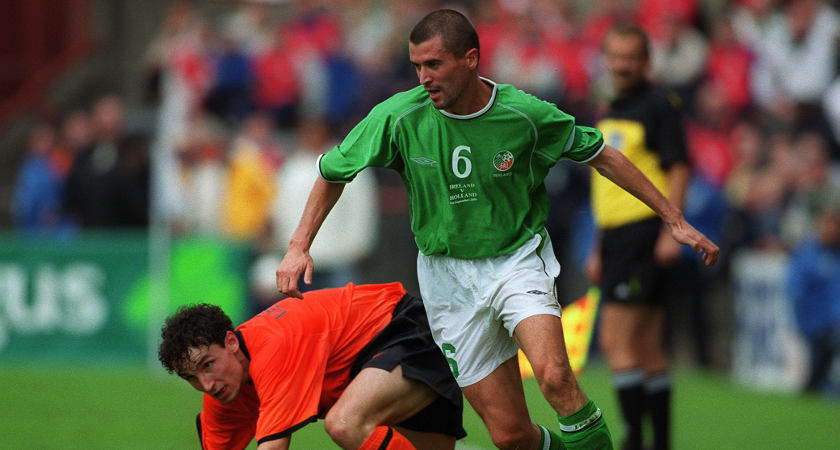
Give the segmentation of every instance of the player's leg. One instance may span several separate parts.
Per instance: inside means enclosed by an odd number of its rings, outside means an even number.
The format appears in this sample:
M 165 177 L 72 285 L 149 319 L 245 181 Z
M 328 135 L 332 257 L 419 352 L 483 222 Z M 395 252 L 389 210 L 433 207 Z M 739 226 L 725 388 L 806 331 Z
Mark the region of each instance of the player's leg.
M 670 425 L 671 379 L 663 339 L 665 311 L 662 307 L 647 306 L 639 334 L 639 348 L 645 350 L 640 353 L 641 363 L 646 375 L 644 383 L 644 401 L 645 407 L 651 418 L 654 434 L 654 449 L 661 450 L 670 448 Z
M 581 389 L 570 366 L 566 352 L 561 319 L 555 315 L 539 314 L 522 319 L 515 328 L 514 337 L 531 363 L 536 379 L 545 398 L 557 413 L 560 427 L 564 431 L 561 436 L 566 448 L 612 448 L 612 440 L 605 421 L 600 411 Z
M 501 449 L 515 448 L 526 449 L 536 449 L 539 443 L 541 430 L 531 421 L 525 399 L 517 358 L 513 357 L 502 364 L 486 377 L 475 383 L 468 386 L 462 386 L 462 391 L 465 397 L 484 423 L 495 446 Z
M 391 426 L 404 421 L 422 410 L 434 402 L 439 397 L 433 390 L 421 382 L 404 378 L 401 367 L 397 366 L 391 372 L 377 368 L 365 368 L 353 379 L 339 399 L 325 416 L 325 427 L 329 435 L 343 448 L 359 448 L 376 431 L 383 433 L 388 431 L 377 427 L 385 425 Z M 455 437 L 434 433 L 410 433 L 412 443 L 419 448 L 454 448 Z M 390 432 L 392 440 L 409 438 L 394 430 Z
M 613 374 L 613 381 L 624 423 L 623 447 L 629 450 L 642 448 L 642 421 L 645 397 L 644 384 L 646 377 L 645 371 L 639 358 L 640 348 L 644 348 L 640 342 L 639 331 L 647 310 L 639 305 L 613 302 L 607 302 L 601 305 L 599 335 L 599 341 L 606 360 Z

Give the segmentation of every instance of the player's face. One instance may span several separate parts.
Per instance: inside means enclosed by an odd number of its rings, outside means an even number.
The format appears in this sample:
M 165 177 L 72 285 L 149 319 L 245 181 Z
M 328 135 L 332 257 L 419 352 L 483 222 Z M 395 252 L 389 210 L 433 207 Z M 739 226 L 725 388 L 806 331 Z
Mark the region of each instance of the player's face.
M 458 113 L 459 107 L 467 106 L 468 99 L 464 98 L 463 94 L 477 66 L 477 49 L 472 49 L 461 57 L 457 57 L 445 49 L 440 36 L 436 36 L 419 44 L 409 43 L 410 61 L 415 68 L 420 82 L 426 89 L 435 108 L 445 110 L 449 112 Z
M 640 37 L 631 35 L 608 34 L 604 43 L 604 54 L 607 67 L 611 74 L 615 87 L 619 93 L 626 92 L 642 82 L 645 78 L 648 67 L 648 60 L 644 52 L 644 43 Z
M 225 404 L 233 401 L 238 395 L 241 387 L 247 379 L 247 374 L 242 363 L 238 357 L 242 355 L 238 350 L 238 340 L 232 332 L 228 332 L 225 341 L 225 345 L 212 344 L 208 346 L 190 348 L 190 358 L 191 364 L 180 371 L 179 375 L 187 381 L 196 389 L 210 395 Z

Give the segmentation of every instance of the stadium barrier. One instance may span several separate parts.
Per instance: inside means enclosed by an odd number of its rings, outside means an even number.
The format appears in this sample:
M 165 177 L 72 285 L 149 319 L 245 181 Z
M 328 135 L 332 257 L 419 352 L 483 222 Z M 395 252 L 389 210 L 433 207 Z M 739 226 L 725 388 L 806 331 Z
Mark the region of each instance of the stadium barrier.
M 117 360 L 142 362 L 156 344 L 148 330 L 160 325 L 149 323 L 150 287 L 154 281 L 149 275 L 149 240 L 146 234 L 138 232 L 87 235 L 70 239 L 51 239 L 24 237 L 12 234 L 0 234 L 0 361 L 65 361 L 69 359 L 108 362 Z M 216 239 L 188 238 L 173 241 L 170 251 L 168 312 L 185 303 L 206 302 L 218 304 L 237 322 L 244 318 L 248 311 L 246 278 L 248 259 L 248 247 Z

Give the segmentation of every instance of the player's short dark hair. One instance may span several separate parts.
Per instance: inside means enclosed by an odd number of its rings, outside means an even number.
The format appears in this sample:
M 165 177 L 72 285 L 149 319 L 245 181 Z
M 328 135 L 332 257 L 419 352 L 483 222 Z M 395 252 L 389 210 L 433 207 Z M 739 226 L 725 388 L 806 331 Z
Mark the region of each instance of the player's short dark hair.
M 477 32 L 467 17 L 457 11 L 449 9 L 439 9 L 428 14 L 415 25 L 410 34 L 409 41 L 416 45 L 427 41 L 437 36 L 441 36 L 442 43 L 445 50 L 459 58 L 474 48 L 480 51 L 480 46 Z
M 612 35 L 616 35 L 622 37 L 635 37 L 639 39 L 642 45 L 643 57 L 648 60 L 650 56 L 650 40 L 646 32 L 640 27 L 634 24 L 622 23 L 617 24 L 613 25 L 605 36 L 604 42 L 606 42 L 606 38 Z
M 181 371 L 190 361 L 189 348 L 198 348 L 213 344 L 224 345 L 224 341 L 227 331 L 234 331 L 232 320 L 217 305 L 203 304 L 186 305 L 179 308 L 176 313 L 168 318 L 161 330 L 162 341 L 159 347 L 158 356 L 160 361 L 166 370 L 170 373 Z

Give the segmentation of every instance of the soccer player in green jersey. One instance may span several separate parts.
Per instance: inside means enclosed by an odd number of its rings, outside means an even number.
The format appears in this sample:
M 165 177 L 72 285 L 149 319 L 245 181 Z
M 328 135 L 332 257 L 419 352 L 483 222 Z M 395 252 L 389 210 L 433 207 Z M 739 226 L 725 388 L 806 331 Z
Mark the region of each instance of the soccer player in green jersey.
M 409 37 L 409 55 L 421 85 L 378 104 L 339 145 L 318 160 L 321 179 L 314 185 L 299 225 L 276 274 L 279 291 L 299 298 L 298 279 L 310 284 L 313 265 L 308 249 L 324 219 L 341 194 L 343 185 L 368 166 L 397 170 L 406 184 L 410 205 L 411 226 L 418 248 L 418 280 L 435 342 L 440 346 L 463 393 L 484 422 L 495 445 L 501 448 L 612 448 L 611 438 L 601 412 L 580 388 L 568 363 L 554 281 L 560 270 L 545 229 L 549 204 L 544 182 L 548 169 L 562 158 L 588 164 L 649 205 L 661 216 L 675 239 L 702 254 L 707 265 L 716 262 L 719 248 L 685 221 L 682 215 L 639 170 L 616 150 L 604 144 L 599 130 L 575 125 L 575 119 L 552 105 L 507 85 L 497 84 L 478 75 L 479 39 L 472 25 L 461 13 L 446 9 L 432 12 L 416 24 Z M 543 394 L 558 415 L 561 436 L 530 421 L 519 372 L 517 346 L 528 356 Z

